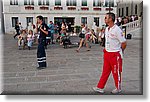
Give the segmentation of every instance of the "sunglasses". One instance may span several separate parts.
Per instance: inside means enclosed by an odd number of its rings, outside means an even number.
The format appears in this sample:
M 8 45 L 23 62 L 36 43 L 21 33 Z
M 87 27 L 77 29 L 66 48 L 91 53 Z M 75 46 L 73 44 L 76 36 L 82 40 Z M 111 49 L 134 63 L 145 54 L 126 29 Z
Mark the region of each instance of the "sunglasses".
M 106 16 L 105 19 L 108 19 Z
M 105 17 L 105 19 L 110 19 L 112 17 Z

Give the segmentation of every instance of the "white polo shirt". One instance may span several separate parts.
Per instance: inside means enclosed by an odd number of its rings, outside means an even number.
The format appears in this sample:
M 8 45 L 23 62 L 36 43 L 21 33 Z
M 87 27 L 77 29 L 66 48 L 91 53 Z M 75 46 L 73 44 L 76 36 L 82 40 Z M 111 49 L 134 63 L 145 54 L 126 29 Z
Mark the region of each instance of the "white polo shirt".
M 106 40 L 105 44 L 105 48 L 107 52 L 116 52 L 121 51 L 121 43 L 125 42 L 126 40 L 123 35 L 123 33 L 121 29 L 116 25 L 112 26 L 114 27 L 109 28 L 109 31 L 107 26 L 106 28 L 105 33 L 105 40 Z

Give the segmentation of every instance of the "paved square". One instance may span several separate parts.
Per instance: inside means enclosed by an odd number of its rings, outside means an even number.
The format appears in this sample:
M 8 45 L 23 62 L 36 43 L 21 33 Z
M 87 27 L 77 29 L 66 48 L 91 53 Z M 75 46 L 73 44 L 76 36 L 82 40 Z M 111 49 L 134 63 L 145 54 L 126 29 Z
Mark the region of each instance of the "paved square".
M 98 82 L 102 71 L 103 59 L 103 48 L 96 44 L 92 44 L 91 51 L 87 52 L 86 48 L 82 48 L 80 52 L 78 53 L 75 52 L 76 47 L 66 49 L 62 48 L 59 44 L 49 45 L 47 51 L 46 49 L 48 68 L 41 70 L 37 70 L 36 67 L 36 49 L 37 45 L 34 45 L 30 52 L 28 49 L 24 50 L 18 50 L 17 45 L 17 40 L 13 40 L 13 35 L 5 34 L 4 37 L 4 42 L 3 49 L 4 47 L 3 66 L 3 76 L 4 92 L 1 94 L 84 94 L 99 95 L 99 93 L 92 91 L 92 87 L 96 86 Z M 142 77 L 143 79 L 142 68 L 143 55 L 142 52 L 142 37 L 134 38 L 130 40 L 127 40 L 127 47 L 125 51 L 123 67 L 122 82 L 122 94 L 142 94 Z M 106 92 L 105 94 L 109 94 L 114 89 L 114 85 L 113 80 L 111 74 L 105 88 Z

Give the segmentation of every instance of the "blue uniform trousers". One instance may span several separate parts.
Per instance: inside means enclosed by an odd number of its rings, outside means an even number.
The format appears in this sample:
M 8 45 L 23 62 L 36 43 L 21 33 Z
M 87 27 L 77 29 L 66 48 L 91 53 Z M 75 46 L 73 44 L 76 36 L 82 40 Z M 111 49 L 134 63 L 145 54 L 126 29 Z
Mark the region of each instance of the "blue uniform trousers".
M 47 67 L 46 60 L 45 46 L 46 39 L 43 39 L 39 38 L 39 42 L 37 52 L 37 59 L 39 67 Z

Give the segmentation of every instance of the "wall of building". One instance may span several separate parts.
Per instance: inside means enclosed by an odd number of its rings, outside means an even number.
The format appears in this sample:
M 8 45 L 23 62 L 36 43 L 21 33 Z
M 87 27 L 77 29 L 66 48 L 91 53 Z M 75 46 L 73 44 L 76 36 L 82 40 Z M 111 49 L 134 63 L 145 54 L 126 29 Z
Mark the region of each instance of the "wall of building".
M 118 2 L 117 15 L 118 17 L 119 15 L 119 10 L 120 8 L 120 13 L 122 17 L 122 7 L 124 9 L 123 16 L 126 16 L 126 7 L 128 7 L 128 16 L 132 15 L 139 15 L 137 16 L 141 15 L 141 12 L 143 12 L 143 0 L 118 0 L 117 4 Z M 135 12 L 135 7 L 137 4 L 137 14 Z
M 75 17 L 75 22 L 74 26 L 79 25 L 81 25 L 81 17 L 87 17 L 87 24 L 91 29 L 94 21 L 94 17 L 99 17 L 99 24 L 101 28 L 101 25 L 105 24 L 104 21 L 105 14 L 109 12 L 105 10 L 105 9 L 109 7 L 101 7 L 101 11 L 97 11 L 93 10 L 93 0 L 87 0 L 87 6 L 89 9 L 90 10 L 86 11 L 81 10 L 81 0 L 77 0 L 77 3 L 76 10 L 68 10 L 68 7 L 66 5 L 66 0 L 62 0 L 61 3 L 63 10 L 54 10 L 55 4 L 55 0 L 51 0 L 50 4 L 49 6 L 45 6 L 43 7 L 48 7 L 48 10 L 41 10 L 40 7 L 42 7 L 38 5 L 38 0 L 35 0 L 34 5 L 31 7 L 34 7 L 34 10 L 26 10 L 25 7 L 28 7 L 24 5 L 24 0 L 18 0 L 19 4 L 17 5 L 10 5 L 10 4 L 9 0 L 8 0 L 4 2 L 4 14 L 5 28 L 6 32 L 10 32 L 15 30 L 14 29 L 12 26 L 12 17 L 17 17 L 19 18 L 19 22 L 21 22 L 25 29 L 26 25 L 26 17 L 33 17 L 33 23 L 35 24 L 37 15 L 41 15 L 48 18 L 48 21 L 54 21 L 54 17 Z M 117 12 L 116 7 L 112 7 L 113 9 L 112 13 L 113 11 L 116 15 Z

